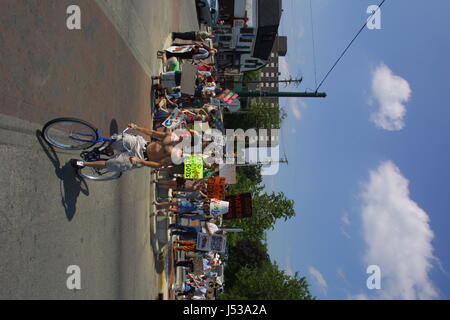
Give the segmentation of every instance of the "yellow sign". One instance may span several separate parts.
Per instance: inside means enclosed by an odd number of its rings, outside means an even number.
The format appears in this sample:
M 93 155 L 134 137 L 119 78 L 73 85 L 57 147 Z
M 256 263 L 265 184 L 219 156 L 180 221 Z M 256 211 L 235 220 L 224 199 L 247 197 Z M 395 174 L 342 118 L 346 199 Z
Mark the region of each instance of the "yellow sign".
M 188 155 L 184 160 L 184 178 L 187 179 L 202 179 L 203 177 L 203 164 L 204 164 L 202 155 Z

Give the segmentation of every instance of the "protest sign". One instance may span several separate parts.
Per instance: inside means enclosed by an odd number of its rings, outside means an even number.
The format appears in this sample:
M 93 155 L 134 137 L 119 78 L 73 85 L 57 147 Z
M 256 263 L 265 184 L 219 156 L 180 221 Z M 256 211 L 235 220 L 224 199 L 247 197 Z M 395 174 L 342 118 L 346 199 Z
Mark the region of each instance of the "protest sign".
M 216 199 L 211 199 L 210 204 L 210 214 L 214 216 L 218 215 L 222 215 L 227 213 L 229 209 L 229 202 Z
M 204 164 L 202 155 L 189 155 L 185 157 L 184 162 L 184 178 L 187 179 L 202 179 L 203 177 L 203 164 Z
M 227 238 L 225 235 L 216 234 L 210 235 L 206 233 L 198 233 L 197 236 L 197 245 L 196 249 L 202 251 L 213 251 L 222 253 L 225 252 L 226 248 L 226 244 Z
M 175 108 L 167 119 L 163 122 L 163 126 L 164 126 L 170 129 L 173 129 L 177 127 L 181 124 L 184 119 L 185 115 L 184 114 L 180 109 L 176 108 Z
M 192 50 L 193 46 L 191 45 L 183 45 L 179 46 L 170 46 L 170 47 L 165 50 L 172 53 L 184 53 Z
M 252 216 L 252 200 L 251 193 L 246 193 L 244 194 L 240 194 L 232 196 L 228 196 L 224 199 L 229 202 L 229 209 L 227 214 L 223 216 L 224 219 L 245 218 Z
M 209 178 L 208 180 L 207 189 L 207 193 L 209 198 L 213 198 L 221 200 L 225 200 L 225 185 L 226 179 L 223 177 L 217 177 L 213 178 Z

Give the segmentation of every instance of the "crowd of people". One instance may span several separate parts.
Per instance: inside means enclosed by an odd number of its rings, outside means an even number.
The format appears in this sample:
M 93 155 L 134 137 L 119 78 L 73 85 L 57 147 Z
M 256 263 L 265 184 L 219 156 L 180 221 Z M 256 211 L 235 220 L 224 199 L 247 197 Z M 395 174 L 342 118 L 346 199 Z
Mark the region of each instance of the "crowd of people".
M 159 139 L 167 150 L 173 152 L 171 147 L 180 140 L 173 137 L 173 130 L 183 128 L 185 133 L 194 137 L 199 129 L 194 126 L 195 121 L 205 123 L 210 128 L 223 128 L 220 115 L 221 111 L 219 106 L 212 104 L 212 100 L 222 89 L 218 82 L 217 71 L 212 60 L 217 50 L 209 46 L 206 42 L 214 38 L 214 34 L 204 31 L 194 31 L 190 32 L 173 32 L 172 41 L 184 40 L 185 44 L 174 42 L 171 47 L 157 53 L 162 62 L 164 71 L 152 80 L 160 80 L 154 86 L 154 116 L 153 131 L 159 134 Z M 211 201 L 215 201 L 208 194 L 207 185 L 208 179 L 219 175 L 219 168 L 217 164 L 204 161 L 202 179 L 185 179 L 184 174 L 184 164 L 166 163 L 158 169 L 158 173 L 165 173 L 166 177 L 154 180 L 160 190 L 172 189 L 172 198 L 159 198 L 154 203 L 156 209 L 152 215 L 170 215 L 176 222 L 169 225 L 171 239 L 174 235 L 178 239 L 173 241 L 173 251 L 185 253 L 185 260 L 175 261 L 174 265 L 186 271 L 185 280 L 182 285 L 173 287 L 177 299 L 192 299 L 197 300 L 214 299 L 216 292 L 223 290 L 223 284 L 216 270 L 222 263 L 219 252 L 198 250 L 197 238 L 199 233 L 211 235 L 221 235 L 225 233 L 218 224 L 220 214 L 211 210 Z M 194 93 L 186 93 L 181 86 L 183 64 L 192 63 L 195 67 L 195 77 L 191 78 L 195 85 Z M 168 128 L 164 123 L 176 109 L 183 113 L 182 119 L 176 127 Z M 180 223 L 183 218 L 190 222 L 187 226 Z M 165 139 L 168 134 L 172 135 L 169 143 Z

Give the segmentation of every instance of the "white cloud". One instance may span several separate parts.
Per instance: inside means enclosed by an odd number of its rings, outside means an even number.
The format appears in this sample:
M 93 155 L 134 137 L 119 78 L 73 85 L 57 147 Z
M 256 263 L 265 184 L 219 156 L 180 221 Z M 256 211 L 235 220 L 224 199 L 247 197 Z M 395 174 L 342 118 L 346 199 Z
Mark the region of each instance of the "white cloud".
M 291 108 L 293 115 L 294 113 L 294 117 L 298 120 L 302 119 L 301 118 L 301 113 L 300 106 L 298 105 L 291 105 Z
M 392 161 L 385 161 L 375 171 L 371 171 L 368 183 L 364 185 L 364 190 L 362 196 L 364 203 L 362 211 L 363 230 L 367 248 L 364 260 L 367 266 L 372 264 L 377 265 L 381 268 L 381 290 L 376 290 L 382 299 L 430 299 L 439 297 L 437 291 L 430 279 L 429 275 L 434 257 L 432 244 L 433 234 L 429 224 L 429 218 L 426 212 L 417 205 L 410 197 L 408 181 L 402 174 L 397 166 Z
M 308 271 L 312 276 L 313 277 L 315 282 L 319 289 L 323 294 L 326 294 L 327 292 L 328 286 L 326 281 L 323 276 L 317 269 L 313 267 L 309 267 Z
M 368 296 L 364 294 L 360 293 L 362 294 L 350 295 L 348 295 L 347 298 L 349 300 L 369 300 Z
M 305 99 L 297 98 L 287 98 L 286 101 L 288 108 L 297 120 L 300 120 L 301 118 L 302 113 L 302 109 L 306 108 L 307 106 L 304 100 Z M 279 78 L 282 79 L 296 78 L 297 77 L 291 75 L 289 62 L 287 61 L 286 57 L 280 57 L 279 60 L 279 70 L 281 74 Z
M 340 223 L 340 230 L 349 240 L 351 237 L 349 233 L 348 234 L 347 228 L 350 224 L 350 221 L 349 216 L 347 212 L 346 212 L 341 216 Z
M 289 78 L 290 76 L 290 67 L 288 62 L 286 58 L 284 57 L 279 57 L 279 72 L 281 73 L 280 78 L 281 79 Z
M 386 130 L 393 131 L 401 130 L 405 126 L 404 119 L 407 110 L 406 109 L 405 103 L 409 101 L 411 94 L 411 89 L 409 83 L 404 79 L 394 74 L 389 67 L 382 63 L 377 67 L 372 76 L 372 93 L 379 106 L 379 109 L 371 115 L 371 120 L 379 127 Z
M 287 102 L 289 108 L 292 113 L 297 120 L 300 120 L 302 116 L 302 110 L 306 108 L 307 106 L 303 99 L 299 98 L 289 98 Z
M 284 261 L 284 265 L 281 266 L 282 270 L 284 270 L 286 274 L 292 277 L 294 276 L 296 272 L 294 270 L 292 266 L 291 255 L 292 257 L 292 249 L 289 247 L 287 247 L 286 250 L 286 255 Z
M 347 283 L 348 283 L 348 280 L 343 269 L 340 267 L 338 267 L 336 271 L 337 275 L 343 280 Z
M 342 224 L 346 225 L 346 226 L 350 225 L 350 221 L 349 216 L 347 212 L 346 212 L 341 216 L 341 220 Z

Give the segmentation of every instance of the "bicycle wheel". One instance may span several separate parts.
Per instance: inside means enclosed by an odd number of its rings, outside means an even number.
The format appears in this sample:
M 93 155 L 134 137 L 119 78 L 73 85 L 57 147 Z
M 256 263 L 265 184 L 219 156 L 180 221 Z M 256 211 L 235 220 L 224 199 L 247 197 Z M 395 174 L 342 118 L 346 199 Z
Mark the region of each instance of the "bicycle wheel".
M 53 146 L 63 149 L 70 150 L 78 150 L 90 148 L 95 144 L 99 136 L 95 127 L 85 121 L 73 118 L 58 118 L 46 123 L 42 131 L 44 139 Z
M 78 172 L 77 170 L 79 176 L 83 178 L 95 181 L 105 181 L 117 179 L 121 177 L 122 173 L 123 172 L 110 171 L 107 169 L 96 169 L 88 167 L 84 167 L 86 168 L 78 169 Z

